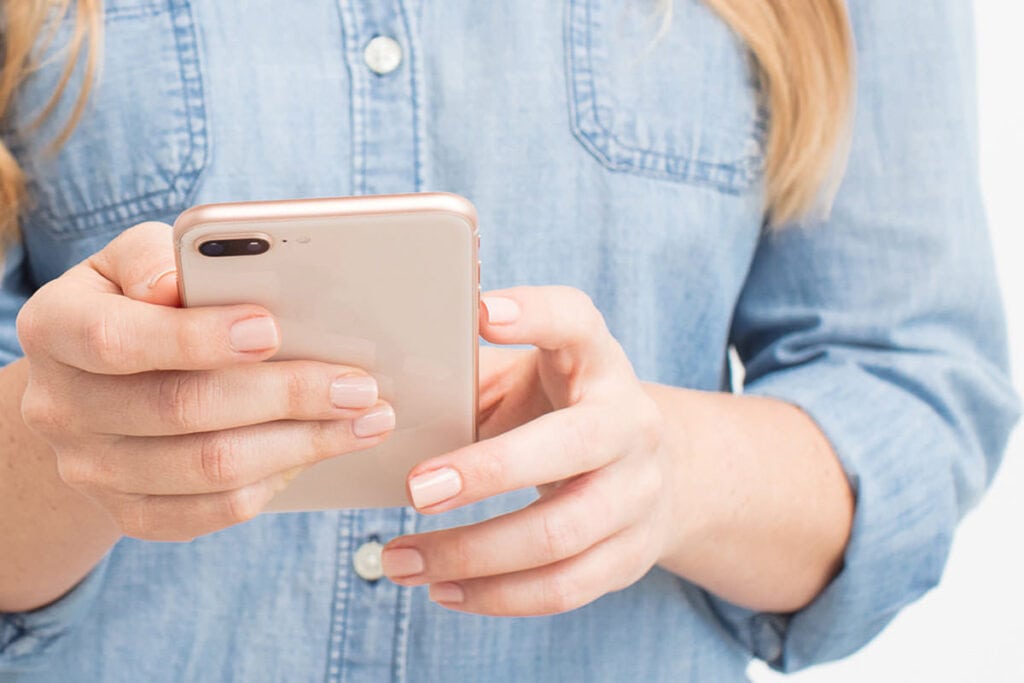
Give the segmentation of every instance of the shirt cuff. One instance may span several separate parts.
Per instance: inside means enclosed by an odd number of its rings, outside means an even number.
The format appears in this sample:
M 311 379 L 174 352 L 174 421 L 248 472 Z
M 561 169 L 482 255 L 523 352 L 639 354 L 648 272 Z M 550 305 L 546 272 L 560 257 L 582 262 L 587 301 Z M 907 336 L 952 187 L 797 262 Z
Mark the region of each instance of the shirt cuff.
M 997 387 L 973 407 L 986 409 L 970 415 L 945 414 L 931 401 L 913 392 L 913 384 L 879 376 L 854 364 L 821 361 L 768 373 L 748 385 L 743 393 L 778 398 L 803 409 L 818 425 L 831 444 L 855 492 L 857 500 L 851 535 L 840 572 L 809 606 L 792 615 L 758 613 L 741 608 L 708 594 L 710 607 L 730 632 L 752 653 L 779 671 L 793 671 L 851 654 L 872 639 L 904 607 L 936 585 L 941 578 L 956 525 L 962 513 L 979 498 L 996 467 L 1017 414 L 1016 400 L 1008 386 Z M 990 449 L 979 448 L 979 441 L 989 444 Z
M 0 673 L 36 670 L 41 668 L 67 641 L 74 628 L 90 610 L 102 586 L 107 564 L 106 556 L 86 577 L 67 593 L 49 605 L 28 612 L 14 613 L 0 613 Z

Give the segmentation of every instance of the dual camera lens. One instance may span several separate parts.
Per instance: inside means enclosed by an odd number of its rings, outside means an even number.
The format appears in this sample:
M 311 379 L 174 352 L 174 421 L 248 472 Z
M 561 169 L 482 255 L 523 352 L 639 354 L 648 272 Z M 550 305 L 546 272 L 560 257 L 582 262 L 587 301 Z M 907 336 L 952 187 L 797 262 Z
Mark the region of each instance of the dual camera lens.
M 213 240 L 202 242 L 197 249 L 203 255 L 209 257 L 248 256 L 263 254 L 269 250 L 270 245 L 267 240 L 256 238 L 245 238 L 243 239 Z

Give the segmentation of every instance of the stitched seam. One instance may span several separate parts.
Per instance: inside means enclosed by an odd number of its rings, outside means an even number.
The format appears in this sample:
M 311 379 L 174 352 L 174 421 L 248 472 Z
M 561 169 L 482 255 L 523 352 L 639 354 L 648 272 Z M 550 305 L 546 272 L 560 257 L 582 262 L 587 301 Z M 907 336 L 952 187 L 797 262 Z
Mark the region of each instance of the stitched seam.
M 40 219 L 49 224 L 51 234 L 58 242 L 74 239 L 96 228 L 124 228 L 117 223 L 129 221 L 138 216 L 157 211 L 169 211 L 175 203 L 186 202 L 197 187 L 197 181 L 207 161 L 208 143 L 205 124 L 200 128 L 196 123 L 206 117 L 204 92 L 199 64 L 195 27 L 189 0 L 171 0 L 168 10 L 174 33 L 182 90 L 182 99 L 186 120 L 186 131 L 168 136 L 172 138 L 184 138 L 187 146 L 180 168 L 173 174 L 167 187 L 93 209 L 64 216 L 45 209 L 39 212 Z
M 352 64 L 355 77 L 353 84 L 355 88 L 355 99 L 353 106 L 358 107 L 359 115 L 358 141 L 359 147 L 358 165 L 359 181 L 359 194 L 364 195 L 368 193 L 368 171 L 369 173 L 367 123 L 370 119 L 369 104 L 371 99 L 370 72 L 358 65 L 363 63 L 359 45 L 353 44 Z M 363 18 L 359 13 L 358 3 L 353 2 L 354 35 L 363 36 Z
M 344 675 L 342 652 L 344 644 L 344 635 L 347 625 L 351 591 L 351 583 L 348 570 L 347 559 L 351 552 L 352 539 L 351 528 L 351 512 L 344 511 L 337 513 L 337 540 L 335 556 L 336 572 L 332 602 L 331 624 L 328 642 L 328 654 L 325 680 L 329 683 L 339 683 Z
M 752 157 L 748 155 L 732 161 L 718 162 L 702 161 L 691 156 L 661 152 L 656 150 L 637 147 L 625 142 L 607 125 L 602 122 L 600 116 L 600 109 L 597 96 L 597 86 L 596 71 L 593 64 L 594 49 L 593 44 L 593 28 L 597 22 L 593 18 L 591 8 L 597 0 L 589 0 L 586 4 L 587 30 L 586 29 L 588 70 L 591 83 L 590 91 L 594 123 L 606 134 L 609 139 L 622 149 L 632 153 L 634 157 L 647 155 L 666 160 L 680 160 L 688 169 L 691 165 L 706 166 L 723 170 L 731 173 L 740 169 L 736 168 L 750 161 Z M 649 166 L 639 159 L 635 158 L 628 160 L 642 167 L 652 171 Z M 666 173 L 673 175 L 670 171 L 661 169 Z M 689 171 L 682 172 L 688 175 Z
M 181 181 L 185 174 L 179 175 L 178 182 L 182 198 L 188 200 L 196 188 L 196 183 L 208 159 L 209 145 L 204 86 L 202 76 L 196 27 L 189 0 L 172 0 L 172 8 L 175 2 L 180 2 L 174 17 L 180 68 L 184 89 L 189 135 L 191 146 L 182 167 L 182 171 L 188 169 L 187 177 L 190 181 L 187 185 Z M 178 22 L 183 19 L 187 19 L 183 25 Z
M 348 21 L 346 27 L 351 33 L 353 40 L 347 41 L 346 53 L 351 85 L 350 112 L 352 135 L 352 177 L 353 194 L 365 195 L 367 191 L 367 137 L 365 127 L 368 116 L 367 110 L 369 95 L 366 74 L 358 66 L 361 62 L 361 56 L 355 38 L 360 35 L 361 18 L 357 13 L 357 3 L 347 3 L 343 0 L 338 1 L 343 7 L 343 15 Z
M 411 626 L 411 608 L 412 588 L 399 586 L 394 636 L 393 680 L 397 683 L 405 683 L 407 679 L 409 642 Z M 406 507 L 401 509 L 401 536 L 416 533 L 417 517 L 411 508 Z
M 757 155 L 748 155 L 731 162 L 712 162 L 689 156 L 639 148 L 625 142 L 601 121 L 593 57 L 594 53 L 593 28 L 596 22 L 590 10 L 596 0 L 570 0 L 569 19 L 570 24 L 565 33 L 569 69 L 571 125 L 576 137 L 591 154 L 612 171 L 637 173 L 652 178 L 690 181 L 710 185 L 731 194 L 738 194 L 756 181 L 760 160 Z M 762 123 L 757 115 L 750 138 L 757 143 L 756 131 L 761 129 Z M 584 37 L 583 46 L 577 39 Z M 589 93 L 579 94 L 588 87 Z
M 182 91 L 189 131 L 189 150 L 183 157 L 182 165 L 174 175 L 169 176 L 168 188 L 143 194 L 130 199 L 66 216 L 60 216 L 48 211 L 41 212 L 42 216 L 55 222 L 62 221 L 71 221 L 77 224 L 59 231 L 58 239 L 63 239 L 65 235 L 71 236 L 76 232 L 98 227 L 113 220 L 125 220 L 127 216 L 150 210 L 159 210 L 166 207 L 157 204 L 157 200 L 171 194 L 175 189 L 175 183 L 185 175 L 185 170 L 194 151 L 195 143 L 191 119 L 192 113 L 188 96 L 188 83 L 183 63 L 185 56 L 177 22 L 178 16 L 173 5 L 170 10 L 175 33 L 176 48 L 179 55 L 179 71 L 182 81 Z M 188 0 L 183 0 L 185 5 L 176 9 L 189 11 Z M 146 205 L 148 199 L 155 200 Z M 110 10 L 116 15 L 118 11 Z M 125 10 L 126 15 L 130 10 Z
M 721 170 L 731 175 L 740 169 L 736 167 L 750 160 L 749 156 L 729 162 L 714 162 L 702 161 L 693 157 L 666 153 L 651 149 L 640 148 L 626 143 L 607 125 L 601 121 L 596 75 L 593 63 L 594 48 L 593 43 L 593 28 L 596 23 L 590 10 L 596 0 L 590 0 L 586 5 L 587 29 L 586 33 L 588 68 L 591 85 L 590 91 L 594 123 L 607 135 L 608 139 L 621 149 L 632 153 L 633 158 L 622 162 L 617 162 L 609 156 L 609 162 L 626 167 L 618 170 L 628 170 L 630 163 L 647 171 L 659 171 L 671 176 L 690 177 L 693 173 L 691 169 L 694 166 Z M 666 161 L 678 160 L 686 169 L 677 174 L 663 168 L 653 168 L 639 159 L 644 154 Z M 697 174 L 701 179 L 712 180 L 698 170 Z
M 354 69 L 351 62 L 348 14 L 344 7 L 344 0 L 337 0 L 336 5 L 339 15 L 339 24 L 342 56 L 349 79 L 348 84 L 349 88 L 348 107 L 349 120 L 352 131 L 350 138 L 349 155 L 349 161 L 351 165 L 351 183 L 348 194 L 355 194 L 355 161 L 357 156 L 356 147 L 357 143 L 355 101 L 355 78 Z
M 363 534 L 362 517 L 355 511 L 348 511 L 344 517 L 348 538 L 347 553 L 343 556 L 339 556 L 339 566 L 345 578 L 344 616 L 340 633 L 341 638 L 339 654 L 340 682 L 350 680 L 349 676 L 350 670 L 344 666 L 344 662 L 352 661 L 350 647 L 352 643 L 351 639 L 344 637 L 350 627 L 351 606 L 353 602 L 355 586 L 358 580 L 355 574 L 351 570 L 351 561 L 357 549 L 357 541 Z
M 127 6 L 115 7 L 111 7 L 108 3 L 104 3 L 103 12 L 104 19 L 108 20 L 112 19 L 116 20 L 147 16 L 152 16 L 160 13 L 166 11 L 166 7 L 159 2 L 150 2 L 146 3 L 137 3 L 133 5 L 129 3 Z M 73 14 L 69 13 L 66 19 L 73 18 Z
M 420 191 L 422 187 L 421 141 L 420 132 L 421 118 L 420 103 L 418 94 L 419 88 L 419 60 L 415 42 L 415 34 L 413 33 L 408 11 L 405 2 L 399 1 L 399 7 L 401 14 L 409 48 L 409 82 L 412 111 L 413 139 L 414 185 L 415 191 Z
M 108 9 L 104 14 L 104 20 L 108 22 L 126 20 L 156 16 L 167 10 L 158 6 L 143 7 L 120 9 Z

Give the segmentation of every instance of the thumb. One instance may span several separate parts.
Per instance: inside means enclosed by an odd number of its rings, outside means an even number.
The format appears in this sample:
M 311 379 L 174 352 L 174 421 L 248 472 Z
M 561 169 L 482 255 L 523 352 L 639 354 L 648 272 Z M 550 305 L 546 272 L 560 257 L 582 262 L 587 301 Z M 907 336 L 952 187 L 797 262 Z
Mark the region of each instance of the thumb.
M 120 289 L 123 294 L 135 300 L 166 306 L 180 306 L 178 280 L 171 225 L 155 222 L 147 222 L 135 226 L 123 232 L 90 260 L 91 265 L 107 280 Z

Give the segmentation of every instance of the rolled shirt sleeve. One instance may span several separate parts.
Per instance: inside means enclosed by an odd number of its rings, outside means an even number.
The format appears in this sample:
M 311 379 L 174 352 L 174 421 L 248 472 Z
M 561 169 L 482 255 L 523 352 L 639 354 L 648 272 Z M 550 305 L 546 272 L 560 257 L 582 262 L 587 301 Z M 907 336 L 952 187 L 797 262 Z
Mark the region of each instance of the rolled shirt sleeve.
M 104 558 L 89 574 L 70 591 L 50 605 L 29 612 L 0 614 L 0 674 L 23 671 L 30 671 L 45 667 L 50 655 L 70 638 L 74 628 L 88 612 L 94 603 L 102 586 L 108 559 Z
M 753 652 L 777 669 L 789 671 L 848 655 L 869 641 L 903 608 L 939 582 L 958 520 L 976 503 L 993 476 L 1020 409 L 1009 379 L 1005 326 L 978 184 L 971 4 L 962 2 L 894 3 L 878 0 L 850 5 L 858 47 L 858 101 L 848 170 L 828 221 L 818 225 L 788 227 L 764 235 L 735 314 L 732 340 L 746 366 L 745 393 L 774 397 L 802 408 L 817 423 L 834 448 L 856 494 L 856 512 L 842 570 L 810 606 L 793 615 L 756 614 L 709 596 L 712 606 L 731 632 Z

